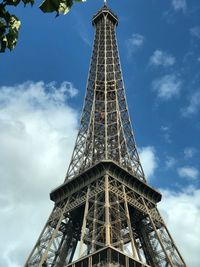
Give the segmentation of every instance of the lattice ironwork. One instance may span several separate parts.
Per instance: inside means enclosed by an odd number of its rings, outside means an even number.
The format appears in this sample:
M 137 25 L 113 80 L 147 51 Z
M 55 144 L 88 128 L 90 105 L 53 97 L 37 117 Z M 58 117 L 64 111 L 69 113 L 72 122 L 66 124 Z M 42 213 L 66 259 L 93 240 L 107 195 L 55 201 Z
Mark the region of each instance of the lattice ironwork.
M 161 199 L 161 194 L 147 184 L 138 155 L 127 108 L 115 34 L 115 28 L 118 22 L 117 17 L 105 6 L 94 16 L 93 21 L 96 31 L 92 58 L 85 101 L 81 120 L 81 124 L 68 172 L 64 184 L 52 191 L 50 197 L 55 203 L 54 208 L 24 267 L 135 267 L 187 267 L 173 240 L 157 208 L 157 204 Z
M 95 181 L 86 186 L 81 188 L 77 188 L 77 192 L 72 193 L 62 201 L 55 204 L 55 208 L 50 216 L 38 241 L 25 266 L 61 266 L 66 266 L 77 259 L 82 258 L 106 247 L 111 247 L 143 264 L 155 267 L 167 266 L 171 266 L 181 267 L 186 266 L 163 220 L 156 207 L 156 204 L 145 197 L 137 193 L 137 189 L 127 186 L 115 177 L 109 175 L 109 171 L 105 171 L 103 176 L 96 177 Z
M 101 160 L 110 160 L 114 161 L 134 174 L 140 179 L 145 180 L 144 173 L 139 158 L 128 112 L 120 63 L 115 33 L 115 28 L 118 22 L 117 17 L 105 6 L 93 19 L 93 24 L 96 30 L 91 63 L 88 80 L 86 95 L 81 119 L 81 123 L 74 150 L 66 179 L 72 178 Z

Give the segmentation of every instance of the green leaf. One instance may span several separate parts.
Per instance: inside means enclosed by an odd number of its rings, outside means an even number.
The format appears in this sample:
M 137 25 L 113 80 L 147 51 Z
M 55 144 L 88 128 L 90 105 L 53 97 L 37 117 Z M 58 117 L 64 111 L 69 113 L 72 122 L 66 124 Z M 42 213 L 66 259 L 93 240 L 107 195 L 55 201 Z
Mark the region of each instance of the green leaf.
M 7 48 L 11 50 L 15 47 L 18 39 L 18 32 L 20 28 L 21 23 L 18 18 L 14 15 L 10 15 L 5 9 L 0 6 L 1 10 L 0 15 L 0 34 L 1 32 L 0 39 L 0 52 L 5 52 L 6 47 Z
M 73 4 L 73 0 L 44 0 L 42 4 L 40 5 L 40 9 L 44 12 L 46 13 L 53 12 L 55 11 L 59 16 L 61 13 L 66 14 L 70 11 L 70 7 L 71 8 Z M 76 2 L 83 2 L 86 0 L 76 0 Z
M 5 35 L 6 29 L 6 28 L 5 24 L 1 18 L 0 20 L 0 38 L 4 33 Z
M 3 2 L 7 5 L 10 5 L 17 6 L 20 2 L 22 0 L 6 0 Z
M 32 7 L 33 5 L 35 1 L 36 0 L 22 0 L 25 6 L 27 5 L 25 4 L 31 4 Z
M 59 7 L 59 3 L 58 2 L 60 1 L 56 0 L 44 0 L 43 3 L 38 7 L 45 13 L 47 13 L 57 11 Z
M 9 24 L 12 30 L 17 31 L 17 33 L 19 29 L 21 25 L 21 24 L 20 20 L 14 15 L 11 15 L 10 21 Z
M 0 52 L 5 52 L 6 48 L 10 49 L 11 50 L 15 47 L 18 39 L 18 35 L 20 27 L 21 24 L 19 20 L 15 15 L 12 15 L 4 8 L 8 5 L 17 6 L 20 2 L 21 0 L 2 0 L 4 1 L 0 3 Z M 40 8 L 44 13 L 55 12 L 56 12 L 58 17 L 61 13 L 66 14 L 69 12 L 74 2 L 84 2 L 87 0 L 44 0 L 40 6 Z M 22 1 L 25 5 L 29 4 L 33 5 L 35 0 L 23 0 Z
M 65 2 L 60 2 L 58 10 L 58 14 L 59 14 L 63 13 L 64 15 L 68 13 L 70 9 L 70 6 L 69 8 Z
M 7 47 L 7 39 L 4 35 L 3 39 L 0 40 L 0 52 L 5 52 L 5 50 Z
M 6 35 L 7 41 L 7 46 L 11 51 L 16 46 L 18 38 L 18 32 L 21 25 L 21 23 L 17 17 L 13 15 L 12 14 L 9 25 L 10 26 L 8 34 Z

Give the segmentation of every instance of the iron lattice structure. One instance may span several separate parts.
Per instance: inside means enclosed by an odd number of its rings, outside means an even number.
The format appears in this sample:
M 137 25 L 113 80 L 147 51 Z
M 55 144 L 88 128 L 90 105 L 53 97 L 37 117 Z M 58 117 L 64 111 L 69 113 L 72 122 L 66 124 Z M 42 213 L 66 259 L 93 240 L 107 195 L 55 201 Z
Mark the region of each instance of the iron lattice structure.
M 115 32 L 118 21 L 117 16 L 105 5 L 93 18 L 93 24 L 96 30 L 92 57 L 84 106 L 81 119 L 81 123 L 71 161 L 65 181 L 62 185 L 51 192 L 50 197 L 55 203 L 54 208 L 26 263 L 25 267 L 107 267 L 149 267 L 187 267 L 173 240 L 157 208 L 157 204 L 161 199 L 161 194 L 147 184 L 139 158 L 127 108 Z

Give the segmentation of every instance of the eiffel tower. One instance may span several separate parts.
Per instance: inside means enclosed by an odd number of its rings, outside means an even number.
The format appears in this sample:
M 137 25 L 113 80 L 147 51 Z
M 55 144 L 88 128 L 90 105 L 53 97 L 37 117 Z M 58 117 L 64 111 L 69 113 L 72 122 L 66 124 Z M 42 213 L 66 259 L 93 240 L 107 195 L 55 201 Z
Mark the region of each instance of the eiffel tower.
M 128 111 L 115 32 L 119 20 L 104 1 L 104 6 L 94 15 L 92 23 L 95 28 L 95 37 L 84 105 L 81 118 L 80 127 L 68 171 L 64 183 L 50 193 L 50 199 L 56 203 L 24 267 L 151 267 L 187 267 L 171 236 L 157 208 L 157 204 L 161 199 L 161 194 L 147 183 L 137 150 Z

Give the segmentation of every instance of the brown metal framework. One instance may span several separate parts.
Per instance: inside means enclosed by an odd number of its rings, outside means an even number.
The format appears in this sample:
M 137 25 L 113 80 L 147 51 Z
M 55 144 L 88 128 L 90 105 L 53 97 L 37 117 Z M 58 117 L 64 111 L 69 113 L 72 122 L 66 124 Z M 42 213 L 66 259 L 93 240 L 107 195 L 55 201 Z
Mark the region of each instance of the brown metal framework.
M 161 194 L 147 184 L 139 158 L 127 108 L 115 33 L 115 29 L 118 22 L 117 16 L 105 5 L 94 17 L 93 21 L 96 31 L 92 57 L 84 106 L 82 114 L 80 127 L 71 161 L 64 184 L 52 191 L 50 197 L 55 203 L 54 208 L 24 267 L 107 267 L 187 267 L 175 244 L 157 208 L 157 204 L 161 199 Z

